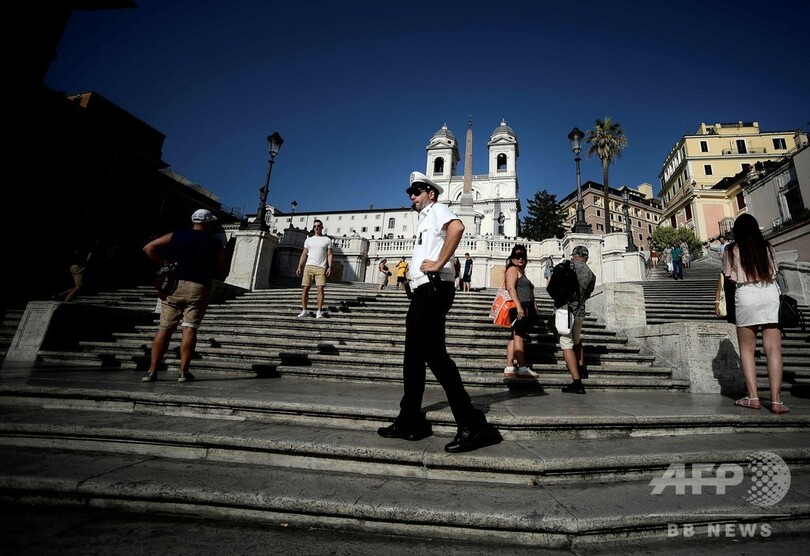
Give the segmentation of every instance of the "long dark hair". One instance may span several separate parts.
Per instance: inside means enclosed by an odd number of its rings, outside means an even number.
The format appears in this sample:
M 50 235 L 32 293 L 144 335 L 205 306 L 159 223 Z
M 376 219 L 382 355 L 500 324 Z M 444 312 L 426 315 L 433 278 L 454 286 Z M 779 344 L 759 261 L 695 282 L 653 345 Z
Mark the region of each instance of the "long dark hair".
M 773 278 L 771 264 L 773 254 L 771 245 L 763 236 L 755 217 L 746 213 L 737 217 L 733 227 L 734 242 L 740 257 L 740 266 L 745 273 L 755 281 L 768 281 Z M 727 249 L 732 265 L 734 261 L 734 248 Z

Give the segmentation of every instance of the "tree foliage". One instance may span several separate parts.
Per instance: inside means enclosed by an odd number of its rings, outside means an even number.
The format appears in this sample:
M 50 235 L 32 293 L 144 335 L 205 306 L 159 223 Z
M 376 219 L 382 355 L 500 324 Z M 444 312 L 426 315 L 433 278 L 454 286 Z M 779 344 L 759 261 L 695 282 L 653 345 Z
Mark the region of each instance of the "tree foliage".
M 612 229 L 610 217 L 609 198 L 609 166 L 612 161 L 621 156 L 622 152 L 627 146 L 628 142 L 620 123 L 613 121 L 612 117 L 606 116 L 603 120 L 596 118 L 594 128 L 586 132 L 586 142 L 590 144 L 586 157 L 596 156 L 601 160 L 604 190 L 604 203 L 605 233 L 610 233 Z
M 563 225 L 563 216 L 560 212 L 558 203 L 555 194 L 550 194 L 545 190 L 535 192 L 534 198 L 529 200 L 527 205 L 527 216 L 524 217 L 521 224 L 522 236 L 530 240 L 538 241 L 549 238 L 556 237 Z
M 669 244 L 675 245 L 685 241 L 689 247 L 689 251 L 692 256 L 700 256 L 702 253 L 702 245 L 692 229 L 685 227 L 674 228 L 670 226 L 658 226 L 651 235 L 653 244 L 659 252 Z

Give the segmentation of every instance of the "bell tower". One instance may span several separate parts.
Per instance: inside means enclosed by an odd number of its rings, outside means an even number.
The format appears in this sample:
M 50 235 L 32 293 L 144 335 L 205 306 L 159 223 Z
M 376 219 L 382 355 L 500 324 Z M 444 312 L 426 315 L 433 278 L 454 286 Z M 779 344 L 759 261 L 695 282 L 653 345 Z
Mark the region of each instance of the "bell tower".
M 457 141 L 454 135 L 448 128 L 446 122 L 433 136 L 430 140 L 426 148 L 427 154 L 426 175 L 433 180 L 442 185 L 449 184 L 451 177 L 456 175 L 457 169 L 457 165 L 460 159 Z M 444 190 L 448 190 L 447 186 Z

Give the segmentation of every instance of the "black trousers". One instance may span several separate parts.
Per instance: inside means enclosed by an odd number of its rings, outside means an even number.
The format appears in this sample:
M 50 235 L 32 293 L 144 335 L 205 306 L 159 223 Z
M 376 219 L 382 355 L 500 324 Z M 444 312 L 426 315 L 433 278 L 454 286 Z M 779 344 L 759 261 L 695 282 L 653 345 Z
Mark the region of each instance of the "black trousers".
M 451 410 L 458 425 L 475 429 L 486 425 L 484 414 L 473 406 L 470 398 L 464 387 L 456 364 L 449 356 L 446 349 L 446 316 L 453 303 L 455 295 L 454 282 L 442 282 L 440 289 L 435 291 L 431 284 L 424 284 L 414 290 L 406 319 L 406 332 L 403 371 L 404 393 L 400 403 L 400 420 L 406 423 L 415 423 L 424 419 L 421 409 L 426 380 L 426 366 L 429 366 L 434 375 L 445 391 Z

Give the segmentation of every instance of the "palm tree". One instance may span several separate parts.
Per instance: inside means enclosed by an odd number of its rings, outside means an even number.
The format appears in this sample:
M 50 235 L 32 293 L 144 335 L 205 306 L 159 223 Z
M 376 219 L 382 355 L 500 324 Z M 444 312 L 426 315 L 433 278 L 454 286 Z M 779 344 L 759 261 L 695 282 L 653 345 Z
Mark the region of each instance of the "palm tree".
M 600 158 L 602 165 L 604 192 L 605 229 L 606 234 L 612 231 L 610 220 L 609 193 L 609 165 L 616 158 L 620 157 L 627 144 L 627 140 L 620 123 L 612 121 L 612 117 L 608 116 L 602 120 L 596 119 L 594 128 L 587 131 L 586 142 L 590 144 L 586 155 L 587 159 L 594 155 Z

